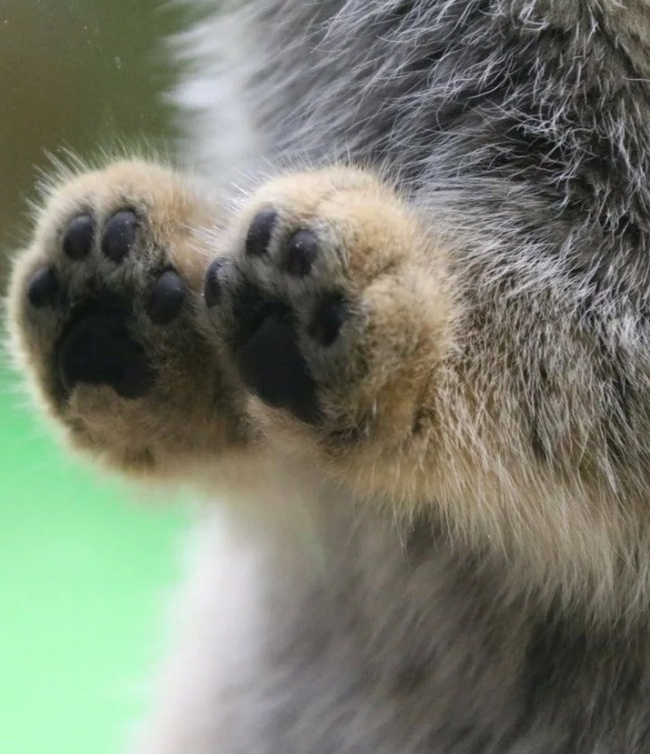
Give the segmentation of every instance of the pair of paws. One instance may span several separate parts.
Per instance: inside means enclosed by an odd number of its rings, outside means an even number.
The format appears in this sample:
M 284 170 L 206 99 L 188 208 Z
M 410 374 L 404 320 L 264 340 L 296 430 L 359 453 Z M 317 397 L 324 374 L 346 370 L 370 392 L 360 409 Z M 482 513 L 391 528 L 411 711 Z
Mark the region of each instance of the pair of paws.
M 393 191 L 365 172 L 342 168 L 286 175 L 260 187 L 236 216 L 224 221 L 217 208 L 181 177 L 157 165 L 134 161 L 115 163 L 102 170 L 74 176 L 53 189 L 39 217 L 32 245 L 18 257 L 10 291 L 12 343 L 40 396 L 78 444 L 95 450 L 117 465 L 153 469 L 174 458 L 212 456 L 228 447 L 246 446 L 253 436 L 275 431 L 336 453 L 352 444 L 369 444 L 379 437 L 387 450 L 421 427 L 424 386 L 442 349 L 448 313 L 443 288 L 444 261 L 422 232 L 417 218 Z

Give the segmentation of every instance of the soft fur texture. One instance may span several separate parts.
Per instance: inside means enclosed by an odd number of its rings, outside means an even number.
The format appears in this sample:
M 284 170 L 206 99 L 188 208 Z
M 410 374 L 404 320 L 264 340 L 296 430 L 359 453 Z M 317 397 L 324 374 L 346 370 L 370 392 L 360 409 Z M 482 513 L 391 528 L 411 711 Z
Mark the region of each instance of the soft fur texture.
M 193 177 L 138 159 L 63 170 L 47 186 L 30 248 L 18 254 L 10 292 L 11 343 L 40 400 L 74 445 L 129 474 L 194 482 L 214 497 L 198 527 L 194 578 L 183 606 L 184 637 L 162 683 L 159 712 L 143 731 L 138 754 L 485 754 L 612 754 L 650 751 L 650 3 L 642 0 L 252 0 L 225 10 L 201 3 L 204 20 L 174 43 L 187 73 L 175 94 L 188 136 L 185 155 Z

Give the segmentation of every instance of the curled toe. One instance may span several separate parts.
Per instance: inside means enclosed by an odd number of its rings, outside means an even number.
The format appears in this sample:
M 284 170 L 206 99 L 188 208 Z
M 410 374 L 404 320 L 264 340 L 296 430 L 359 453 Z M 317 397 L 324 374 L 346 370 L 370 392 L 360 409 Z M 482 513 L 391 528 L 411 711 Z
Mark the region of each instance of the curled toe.
M 127 257 L 135 243 L 139 224 L 138 216 L 131 210 L 122 210 L 115 213 L 108 221 L 105 227 L 101 246 L 103 254 L 115 263 L 120 263 Z
M 276 210 L 272 208 L 267 208 L 262 210 L 255 216 L 250 225 L 245 240 L 245 250 L 247 255 L 251 256 L 260 257 L 268 253 L 268 249 L 271 239 L 272 233 L 278 219 L 278 214 Z
M 221 296 L 222 290 L 221 273 L 225 263 L 225 259 L 215 259 L 209 266 L 206 273 L 204 284 L 204 298 L 206 305 L 210 308 L 214 307 L 218 302 Z
M 94 242 L 95 228 L 95 222 L 93 218 L 90 214 L 82 214 L 73 219 L 69 225 L 63 238 L 62 246 L 65 255 L 71 260 L 78 261 L 86 257 L 91 250 Z
M 287 247 L 285 264 L 286 270 L 290 275 L 300 278 L 308 275 L 318 254 L 319 248 L 318 238 L 314 232 L 305 228 L 296 232 L 290 240 Z
M 27 297 L 30 304 L 36 308 L 42 308 L 54 304 L 59 290 L 59 284 L 56 276 L 52 268 L 48 267 L 43 267 L 36 271 L 29 280 L 27 288 Z
M 173 270 L 168 270 L 161 275 L 151 289 L 149 297 L 145 307 L 146 313 L 154 324 L 162 325 L 167 324 L 174 320 L 180 312 L 186 295 L 186 290 L 184 282 L 180 276 Z

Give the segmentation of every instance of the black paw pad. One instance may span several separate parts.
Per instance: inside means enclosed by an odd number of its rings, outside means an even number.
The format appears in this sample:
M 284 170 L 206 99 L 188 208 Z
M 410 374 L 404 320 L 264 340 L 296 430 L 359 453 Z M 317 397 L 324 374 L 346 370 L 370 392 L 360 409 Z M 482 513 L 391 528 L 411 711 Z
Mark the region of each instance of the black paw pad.
M 260 211 L 251 222 L 245 241 L 245 252 L 250 256 L 262 256 L 267 253 L 271 238 L 272 233 L 278 218 L 277 210 L 271 208 L 267 208 Z
M 225 263 L 225 259 L 216 259 L 208 267 L 204 283 L 204 297 L 207 307 L 212 308 L 217 304 L 221 295 L 222 288 L 221 284 L 220 275 L 222 269 Z
M 71 259 L 77 261 L 83 259 L 91 250 L 94 242 L 95 224 L 93 217 L 89 214 L 84 214 L 78 216 L 72 220 L 67 229 L 62 242 L 63 250 L 66 256 Z
M 54 304 L 59 290 L 59 286 L 58 281 L 54 272 L 51 267 L 45 267 L 36 271 L 29 280 L 27 288 L 27 295 L 29 303 L 36 308 L 42 308 Z
M 154 383 L 155 373 L 141 346 L 130 337 L 126 324 L 126 311 L 119 306 L 98 304 L 95 308 L 80 315 L 70 326 L 57 345 L 56 356 L 59 376 L 64 389 L 69 392 L 79 383 L 94 385 L 109 385 L 121 396 L 127 398 L 138 398 L 145 394 Z
M 243 345 L 246 341 L 254 335 L 266 317 L 274 310 L 281 305 L 279 301 L 266 298 L 260 289 L 250 283 L 244 282 L 237 287 L 233 300 L 232 314 L 235 325 L 231 333 L 231 345 L 236 349 Z
M 287 246 L 285 262 L 286 270 L 289 274 L 295 277 L 304 277 L 308 275 L 315 260 L 318 254 L 319 248 L 318 238 L 314 232 L 306 229 L 303 229 L 296 232 L 290 240 Z
M 308 371 L 306 364 L 297 344 L 294 328 L 287 308 L 277 304 L 268 314 L 257 329 L 238 351 L 238 362 L 241 375 L 247 386 L 266 403 L 275 407 L 286 408 L 302 421 L 315 424 L 319 417 L 315 383 Z
M 119 264 L 128 255 L 135 243 L 139 224 L 138 218 L 134 212 L 130 210 L 121 210 L 114 214 L 108 221 L 105 227 L 101 245 L 103 254 L 114 262 Z
M 321 345 L 325 347 L 329 346 L 336 340 L 343 325 L 349 315 L 348 307 L 345 301 L 341 297 L 337 295 L 326 300 L 317 308 L 309 328 L 309 334 Z
M 181 277 L 174 270 L 168 270 L 161 275 L 153 286 L 145 308 L 147 314 L 153 323 L 160 325 L 168 324 L 176 318 L 182 307 L 186 293 L 185 285 Z

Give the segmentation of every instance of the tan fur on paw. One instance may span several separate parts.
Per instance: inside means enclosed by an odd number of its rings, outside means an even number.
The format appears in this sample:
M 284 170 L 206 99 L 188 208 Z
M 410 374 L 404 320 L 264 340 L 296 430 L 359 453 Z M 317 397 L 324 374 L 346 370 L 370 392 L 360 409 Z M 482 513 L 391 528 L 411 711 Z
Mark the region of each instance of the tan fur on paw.
M 233 230 L 231 255 L 214 263 L 208 272 L 206 296 L 217 332 L 226 339 L 246 385 L 261 400 L 251 410 L 273 435 L 303 450 L 310 448 L 325 460 L 376 459 L 395 452 L 418 427 L 427 386 L 449 345 L 453 307 L 446 286 L 445 256 L 442 247 L 424 234 L 416 215 L 394 191 L 368 172 L 344 168 L 285 176 L 262 187 L 247 205 Z
M 195 230 L 215 222 L 214 207 L 202 200 L 187 182 L 166 168 L 136 160 L 116 162 L 105 169 L 75 175 L 54 189 L 38 217 L 32 245 L 17 256 L 10 289 L 10 328 L 12 349 L 20 363 L 31 376 L 36 392 L 51 414 L 61 421 L 74 445 L 89 450 L 114 465 L 139 472 L 171 472 L 175 466 L 240 440 L 236 391 L 224 376 L 216 347 L 201 333 L 202 285 L 208 257 Z

